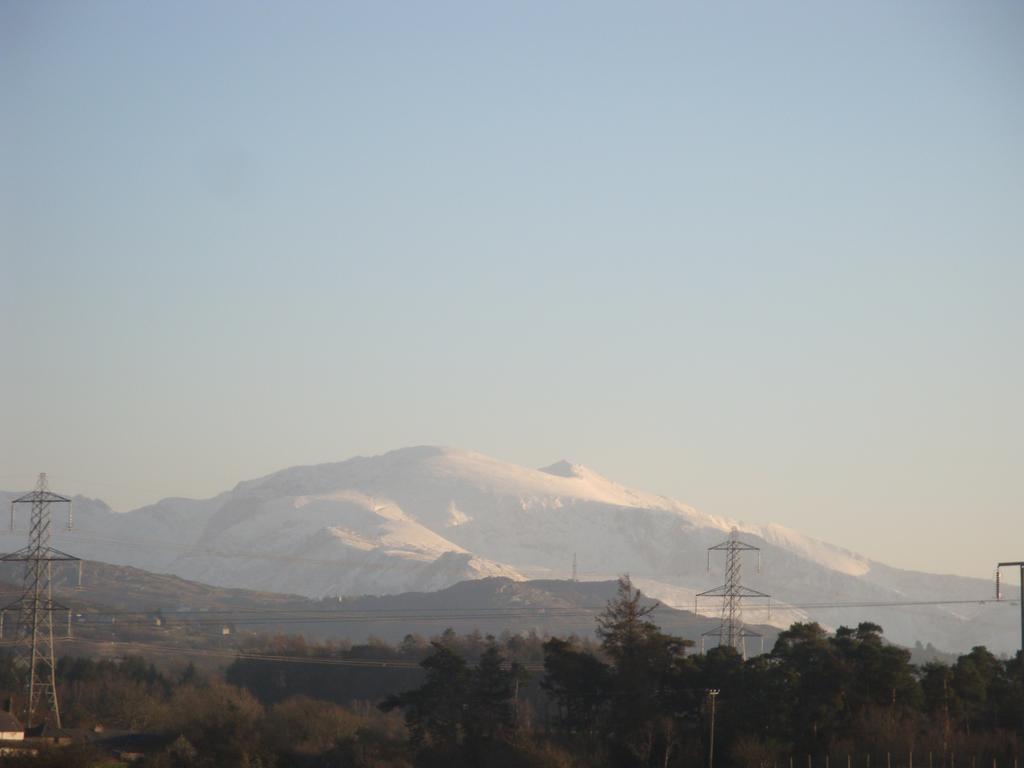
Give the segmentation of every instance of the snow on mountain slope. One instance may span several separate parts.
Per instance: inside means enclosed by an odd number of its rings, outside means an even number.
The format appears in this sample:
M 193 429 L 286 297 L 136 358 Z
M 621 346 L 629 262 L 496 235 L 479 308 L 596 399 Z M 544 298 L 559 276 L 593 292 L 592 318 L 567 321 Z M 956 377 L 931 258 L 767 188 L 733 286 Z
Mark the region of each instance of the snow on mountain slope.
M 706 548 L 721 542 L 735 524 L 745 540 L 761 548 L 763 570 L 757 574 L 754 560 L 744 560 L 745 584 L 773 595 L 772 608 L 747 606 L 750 620 L 783 626 L 809 617 L 830 626 L 870 619 L 884 625 L 888 636 L 900 642 L 929 641 L 942 648 L 961 649 L 984 643 L 1001 650 L 1012 650 L 1016 614 L 1004 606 L 928 605 L 887 608 L 878 606 L 833 608 L 821 604 L 987 598 L 991 588 L 983 581 L 899 571 L 775 524 L 738 523 L 703 513 L 673 499 L 627 488 L 586 468 L 562 460 L 538 471 L 451 448 L 417 447 L 336 463 L 291 468 L 246 482 L 209 500 L 167 499 L 127 514 L 113 513 L 100 502 L 83 500 L 76 512 L 78 531 L 57 534 L 55 545 L 89 558 L 166 572 L 217 585 L 299 593 L 316 597 L 331 594 L 388 594 L 413 589 L 439 589 L 464 579 L 495 575 L 513 578 L 568 578 L 575 552 L 583 579 L 608 579 L 628 571 L 650 594 L 673 606 L 692 609 L 693 595 L 722 583 L 724 562 L 713 557 L 708 573 Z M 714 615 L 718 606 L 705 600 L 699 611 Z

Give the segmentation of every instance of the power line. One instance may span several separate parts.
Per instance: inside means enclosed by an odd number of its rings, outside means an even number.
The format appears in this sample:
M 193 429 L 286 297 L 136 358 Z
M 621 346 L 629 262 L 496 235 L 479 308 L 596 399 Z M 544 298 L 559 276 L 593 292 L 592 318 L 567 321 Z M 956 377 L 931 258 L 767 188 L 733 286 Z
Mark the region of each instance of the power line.
M 748 611 L 773 611 L 793 609 L 835 609 L 885 607 L 900 607 L 954 605 L 965 605 L 969 604 L 984 605 L 994 605 L 1001 602 L 1015 605 L 1018 601 L 1001 601 L 987 598 L 977 599 L 964 599 L 919 600 L 891 601 L 860 601 L 838 602 L 804 603 L 795 604 L 783 603 L 777 603 L 771 606 L 751 606 L 744 609 Z
M 178 626 L 250 625 L 395 623 L 400 622 L 437 623 L 454 623 L 505 620 L 542 619 L 581 619 L 594 617 L 605 608 L 595 606 L 575 609 L 536 610 L 468 609 L 444 611 L 426 609 L 372 610 L 352 612 L 330 610 L 310 611 L 225 609 L 219 610 L 170 612 L 159 609 L 127 611 L 108 611 L 86 612 L 77 615 L 76 623 L 85 627 L 100 627 L 114 625 L 125 627 L 156 626 L 155 621 L 158 616 L 163 628 Z M 973 601 L 923 601 L 925 605 L 948 604 L 1002 604 L 1008 607 L 1017 603 L 991 600 Z M 862 607 L 893 608 L 922 604 L 910 600 L 885 604 L 875 603 Z M 838 608 L 856 607 L 849 604 L 827 606 Z
M 826 601 L 791 603 L 775 603 L 771 605 L 749 605 L 743 609 L 748 612 L 765 612 L 799 610 L 837 610 L 863 608 L 885 608 L 931 606 L 980 605 L 1017 605 L 1019 601 L 1014 599 L 966 598 L 942 598 L 926 600 L 892 600 Z M 312 607 L 308 608 L 204 608 L 169 611 L 165 608 L 154 607 L 149 609 L 106 611 L 101 615 L 145 615 L 160 612 L 165 616 L 188 615 L 212 615 L 228 612 L 235 614 L 245 613 L 272 614 L 291 613 L 305 611 L 319 615 L 327 613 L 352 618 L 357 614 L 389 613 L 404 617 L 430 618 L 427 614 L 448 610 L 431 607 L 419 608 L 378 608 L 336 609 Z M 453 609 L 461 614 L 484 614 L 553 616 L 603 611 L 606 605 L 584 605 L 564 608 L 510 607 L 472 607 Z M 657 607 L 657 611 L 675 611 L 684 612 L 689 609 L 662 604 Z M 76 590 L 85 593 L 97 591 L 95 587 L 86 586 Z M 20 591 L 4 591 L 0 595 L 21 595 Z M 295 600 L 314 600 L 297 596 Z

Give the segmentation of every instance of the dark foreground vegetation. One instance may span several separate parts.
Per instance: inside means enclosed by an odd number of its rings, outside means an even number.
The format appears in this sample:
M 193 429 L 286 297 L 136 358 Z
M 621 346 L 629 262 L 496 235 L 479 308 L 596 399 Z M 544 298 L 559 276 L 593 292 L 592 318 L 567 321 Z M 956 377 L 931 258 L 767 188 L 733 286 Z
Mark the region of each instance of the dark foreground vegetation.
M 709 690 L 715 690 L 714 761 L 717 766 L 821 767 L 909 765 L 955 768 L 1011 766 L 1022 758 L 1021 725 L 1024 709 L 1021 657 L 1003 662 L 980 646 L 950 664 L 911 665 L 909 651 L 885 643 L 879 625 L 865 623 L 828 635 L 818 624 L 796 624 L 781 634 L 771 653 L 745 660 L 729 647 L 694 655 L 690 641 L 662 633 L 628 579 L 621 580 L 618 596 L 598 620 L 597 641 L 512 635 L 496 638 L 447 632 L 430 642 L 412 635 L 397 647 L 378 642 L 360 646 L 308 645 L 299 638 L 264 639 L 228 667 L 225 678 L 188 666 L 172 672 L 131 656 L 114 662 L 64 658 L 59 667 L 65 724 L 91 733 L 98 723 L 109 733 L 122 729 L 153 735 L 141 765 L 166 767 L 475 766 L 555 768 L 561 766 L 700 766 L 708 764 L 712 723 Z M 100 765 L 105 753 L 96 747 L 68 747 L 34 758 L 0 758 L 0 765 Z M 3 665 L 0 681 L 6 689 L 17 689 L 10 664 Z

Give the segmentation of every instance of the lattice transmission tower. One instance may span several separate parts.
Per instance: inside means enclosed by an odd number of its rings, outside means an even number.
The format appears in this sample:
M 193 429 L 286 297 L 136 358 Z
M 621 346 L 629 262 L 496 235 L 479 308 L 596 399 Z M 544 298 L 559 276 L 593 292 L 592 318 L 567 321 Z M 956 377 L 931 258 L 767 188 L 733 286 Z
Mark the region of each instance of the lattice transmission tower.
M 16 633 L 18 665 L 27 676 L 26 727 L 30 727 L 39 705 L 45 703 L 52 712 L 55 726 L 60 729 L 61 724 L 55 677 L 54 613 L 67 612 L 70 631 L 70 609 L 55 602 L 52 597 L 52 565 L 56 562 L 75 562 L 79 564 L 78 578 L 81 583 L 81 559 L 50 547 L 51 504 L 68 504 L 67 529 L 72 527 L 71 499 L 48 490 L 46 473 L 41 473 L 34 490 L 11 501 L 10 528 L 14 529 L 16 507 L 20 504 L 31 504 L 29 542 L 25 548 L 0 557 L 0 562 L 24 562 L 23 591 L 21 597 L 0 610 L 0 638 L 3 634 L 5 614 L 17 611 L 18 619 Z
M 742 553 L 749 551 L 758 552 L 758 572 L 760 572 L 760 549 L 739 540 L 737 528 L 733 527 L 727 540 L 717 545 L 708 548 L 708 571 L 710 572 L 711 552 L 723 550 L 726 554 L 726 579 L 723 585 L 695 595 L 695 614 L 697 610 L 697 599 L 703 597 L 722 598 L 721 622 L 718 628 L 702 633 L 701 646 L 703 652 L 705 637 L 717 637 L 720 645 L 733 647 L 746 658 L 745 637 L 764 638 L 758 633 L 744 628 L 742 617 L 741 601 L 746 598 L 771 598 L 768 594 L 743 586 L 741 582 Z

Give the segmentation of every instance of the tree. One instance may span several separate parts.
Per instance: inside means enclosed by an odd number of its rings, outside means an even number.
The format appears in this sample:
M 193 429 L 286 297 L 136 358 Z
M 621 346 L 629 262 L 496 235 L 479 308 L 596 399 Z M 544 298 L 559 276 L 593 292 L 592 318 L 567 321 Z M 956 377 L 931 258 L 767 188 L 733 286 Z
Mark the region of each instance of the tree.
M 249 692 L 221 682 L 213 682 L 201 687 L 184 686 L 175 691 L 170 707 L 177 716 L 176 728 L 195 748 L 199 755 L 198 766 L 250 768 L 258 765 L 266 765 L 271 756 L 265 740 L 267 734 L 263 707 Z
M 967 654 L 959 657 L 953 668 L 953 687 L 962 707 L 962 717 L 968 730 L 980 728 L 995 727 L 1001 724 L 1017 725 L 1018 719 L 1006 715 L 1016 715 L 1007 711 L 1007 702 L 1014 687 L 1006 677 L 1006 667 L 989 651 L 983 646 L 976 646 Z
M 427 679 L 419 688 L 397 695 L 389 696 L 379 707 L 386 712 L 401 708 L 420 762 L 430 765 L 456 765 L 464 758 L 471 766 L 487 763 L 487 756 L 495 751 L 501 752 L 510 741 L 515 727 L 514 699 L 518 683 L 525 678 L 525 672 L 519 664 L 508 664 L 489 635 L 476 668 L 469 669 L 464 658 L 453 650 L 453 636 L 433 643 L 434 652 L 420 663 L 427 673 Z
M 267 714 L 269 740 L 277 753 L 285 754 L 319 755 L 333 748 L 339 740 L 354 736 L 363 723 L 363 718 L 336 704 L 303 696 L 296 696 L 275 704 Z
M 464 722 L 468 751 L 472 762 L 479 765 L 488 747 L 498 742 L 511 740 L 516 726 L 515 700 L 519 683 L 526 679 L 525 670 L 518 664 L 508 664 L 498 649 L 492 637 L 487 637 L 488 643 L 471 675 L 471 684 Z
M 545 674 L 540 686 L 558 705 L 558 723 L 565 735 L 582 735 L 587 742 L 599 731 L 603 714 L 610 696 L 611 684 L 611 669 L 592 654 L 586 652 L 574 644 L 558 638 L 552 638 L 543 645 Z
M 920 687 L 914 676 L 914 669 L 910 663 L 910 652 L 902 648 L 886 644 L 882 638 L 883 630 L 881 626 L 868 622 L 861 622 L 854 631 L 847 627 L 840 627 L 837 631 L 833 643 L 847 667 L 849 682 L 845 696 L 846 707 L 851 714 L 857 714 L 869 707 L 886 707 L 892 715 L 903 715 L 919 706 L 922 701 Z
M 464 733 L 464 708 L 467 703 L 471 679 L 465 660 L 442 642 L 434 641 L 432 645 L 435 651 L 420 663 L 426 673 L 426 682 L 417 689 L 388 697 L 379 706 L 384 712 L 402 709 L 410 734 L 410 742 L 427 763 L 435 762 L 440 765 L 455 763 Z
M 658 602 L 644 605 L 642 591 L 634 588 L 628 574 L 619 578 L 616 597 L 609 601 L 603 613 L 597 617 L 597 633 L 602 643 L 602 648 L 614 661 L 618 668 L 629 668 L 636 663 L 649 639 L 660 632 L 659 627 L 646 618 L 658 608 Z
M 844 692 L 848 687 L 849 680 L 848 669 L 823 628 L 816 623 L 796 623 L 780 634 L 771 654 L 791 671 L 791 713 L 790 734 L 797 745 L 808 751 L 829 745 L 835 737 L 844 707 Z
M 657 625 L 647 617 L 658 608 L 658 603 L 645 603 L 642 593 L 632 585 L 629 575 L 620 577 L 616 596 L 608 602 L 604 612 L 597 619 L 597 633 L 602 643 L 602 648 L 612 661 L 610 715 L 608 722 L 613 762 L 622 765 L 647 765 L 655 753 L 667 754 L 676 730 L 662 715 L 666 696 L 665 688 L 674 663 L 692 643 L 663 633 Z

